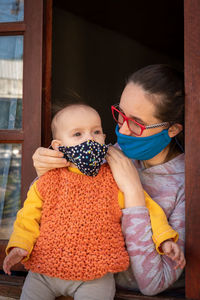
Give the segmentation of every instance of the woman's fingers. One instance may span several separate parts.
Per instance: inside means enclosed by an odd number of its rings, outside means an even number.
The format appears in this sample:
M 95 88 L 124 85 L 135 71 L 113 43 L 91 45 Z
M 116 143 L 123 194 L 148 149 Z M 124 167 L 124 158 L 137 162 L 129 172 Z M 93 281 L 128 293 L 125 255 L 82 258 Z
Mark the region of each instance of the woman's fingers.
M 46 172 L 52 169 L 57 168 L 65 167 L 69 165 L 69 162 L 64 158 L 63 157 L 63 153 L 62 153 L 59 151 L 57 151 L 41 147 L 37 149 L 33 155 L 33 164 L 37 172 L 38 176 L 40 176 L 44 174 Z
M 141 206 L 145 206 L 145 202 L 143 189 L 140 181 L 138 173 L 131 159 L 127 158 L 123 153 L 121 150 L 117 149 L 114 147 L 110 146 L 108 150 L 108 155 L 107 153 L 106 159 L 111 169 L 114 178 L 119 188 L 124 194 L 125 203 L 125 207 Z
M 67 160 L 66 159 L 61 157 L 47 156 L 41 156 L 37 159 L 35 159 L 33 158 L 34 165 L 35 167 L 39 166 L 43 167 L 41 166 L 47 166 L 47 164 L 52 165 L 62 165 L 67 163 Z
M 109 156 L 113 158 L 113 159 L 117 159 L 124 158 L 128 159 L 123 153 L 120 149 L 115 148 L 114 146 L 110 146 L 107 153 L 108 155 Z
M 119 166 L 120 165 L 125 167 L 123 168 L 126 168 L 133 165 L 132 160 L 127 157 L 126 157 L 120 149 L 116 149 L 115 147 L 111 146 L 110 146 L 107 153 L 106 160 L 107 160 L 109 164 L 115 164 Z
M 41 147 L 39 147 L 35 152 L 33 155 L 33 160 L 39 160 L 44 159 L 50 157 L 61 158 L 63 157 L 63 153 L 62 152 L 50 149 Z

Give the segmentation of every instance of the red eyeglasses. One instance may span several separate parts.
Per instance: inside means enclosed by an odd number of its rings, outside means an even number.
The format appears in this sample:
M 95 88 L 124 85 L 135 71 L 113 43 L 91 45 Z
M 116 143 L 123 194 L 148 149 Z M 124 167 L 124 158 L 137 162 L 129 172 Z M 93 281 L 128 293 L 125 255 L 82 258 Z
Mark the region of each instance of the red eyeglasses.
M 130 118 L 126 116 L 121 112 L 118 104 L 116 104 L 111 106 L 112 114 L 115 121 L 121 126 L 126 122 L 128 127 L 131 132 L 138 136 L 141 136 L 144 130 L 152 128 L 167 126 L 169 125 L 169 122 L 157 123 L 158 124 L 148 125 L 146 126 L 139 123 L 132 118 Z

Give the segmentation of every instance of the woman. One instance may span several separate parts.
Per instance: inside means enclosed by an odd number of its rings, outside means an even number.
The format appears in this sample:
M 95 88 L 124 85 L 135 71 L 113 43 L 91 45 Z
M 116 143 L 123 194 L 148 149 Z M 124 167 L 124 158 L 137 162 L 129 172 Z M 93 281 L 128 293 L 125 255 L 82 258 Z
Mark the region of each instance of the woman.
M 147 295 L 154 295 L 166 289 L 180 277 L 182 270 L 174 268 L 173 262 L 168 258 L 157 253 L 152 237 L 150 220 L 144 199 L 143 187 L 150 195 L 164 210 L 171 226 L 179 233 L 179 245 L 184 248 L 185 211 L 184 178 L 183 130 L 184 126 L 184 84 L 183 75 L 167 65 L 151 65 L 137 71 L 131 75 L 121 97 L 119 105 L 112 105 L 113 116 L 117 123 L 116 129 L 117 141 L 121 151 L 115 147 L 110 147 L 107 156 L 107 160 L 112 170 L 114 178 L 125 197 L 125 207 L 123 211 L 122 226 L 130 259 L 130 270 L 117 274 L 115 282 L 122 287 L 136 289 Z M 52 168 L 66 166 L 66 161 L 62 157 L 61 153 L 47 149 L 38 148 L 33 156 L 34 164 L 39 176 Z

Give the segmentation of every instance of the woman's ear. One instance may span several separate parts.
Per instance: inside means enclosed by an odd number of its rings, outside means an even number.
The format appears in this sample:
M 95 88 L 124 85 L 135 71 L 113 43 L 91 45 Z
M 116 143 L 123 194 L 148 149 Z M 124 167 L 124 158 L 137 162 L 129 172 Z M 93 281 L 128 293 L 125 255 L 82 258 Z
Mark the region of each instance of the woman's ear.
M 53 149 L 58 151 L 58 147 L 61 146 L 62 146 L 62 144 L 60 140 L 52 140 L 51 145 Z
M 177 135 L 183 130 L 183 126 L 180 124 L 176 123 L 176 124 L 171 125 L 169 129 L 168 128 L 168 133 L 171 138 L 175 137 Z

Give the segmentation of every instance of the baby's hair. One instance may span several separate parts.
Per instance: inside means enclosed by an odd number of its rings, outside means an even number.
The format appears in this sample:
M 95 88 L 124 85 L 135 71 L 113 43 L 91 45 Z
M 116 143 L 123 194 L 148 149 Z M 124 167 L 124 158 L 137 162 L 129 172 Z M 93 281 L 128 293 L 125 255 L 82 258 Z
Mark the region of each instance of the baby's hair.
M 68 88 L 63 91 L 62 95 L 57 95 L 52 98 L 51 115 L 52 119 L 55 115 L 55 114 L 69 104 L 80 103 L 85 103 L 86 105 L 85 99 L 84 101 L 80 94 L 79 95 L 76 91 L 69 88 Z
M 69 107 L 77 106 L 78 107 L 87 107 L 94 110 L 95 111 L 99 114 L 97 110 L 90 105 L 89 105 L 86 103 L 82 101 L 71 101 L 73 102 L 68 102 L 66 106 L 65 104 L 65 107 L 57 111 L 52 120 L 51 125 L 51 129 L 53 138 L 54 140 L 56 136 L 57 124 L 58 119 L 62 113 L 66 111 Z

